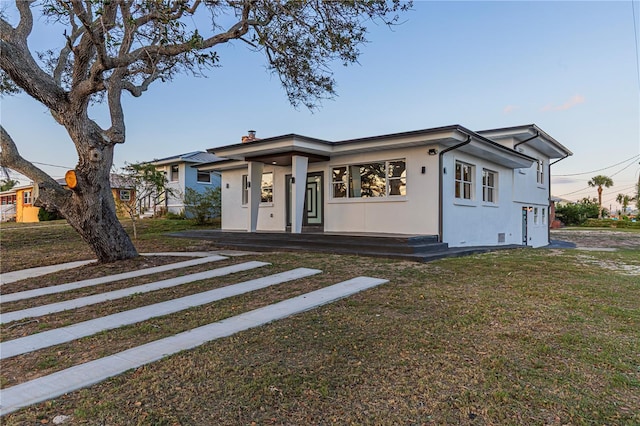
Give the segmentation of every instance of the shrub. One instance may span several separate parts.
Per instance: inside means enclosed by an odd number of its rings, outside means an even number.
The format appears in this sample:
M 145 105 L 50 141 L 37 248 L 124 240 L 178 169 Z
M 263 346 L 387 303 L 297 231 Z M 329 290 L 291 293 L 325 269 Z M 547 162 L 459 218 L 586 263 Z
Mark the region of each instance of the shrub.
M 212 219 L 220 217 L 221 205 L 221 191 L 219 187 L 215 189 L 208 188 L 203 192 L 199 192 L 189 188 L 186 189 L 184 197 L 185 211 L 185 216 L 188 218 L 193 218 L 196 224 L 201 225 L 208 223 Z
M 41 223 L 42 222 L 63 219 L 65 218 L 56 210 L 52 210 L 50 211 L 42 207 L 41 206 L 38 212 L 38 219 Z

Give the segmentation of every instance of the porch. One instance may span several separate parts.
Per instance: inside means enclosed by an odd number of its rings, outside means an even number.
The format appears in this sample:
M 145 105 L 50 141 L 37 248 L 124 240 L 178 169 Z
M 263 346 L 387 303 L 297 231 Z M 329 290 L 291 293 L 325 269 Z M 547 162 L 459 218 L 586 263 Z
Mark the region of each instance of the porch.
M 504 249 L 520 248 L 523 246 L 513 245 L 449 248 L 447 243 L 439 243 L 437 235 L 414 235 L 371 233 L 328 233 L 311 229 L 303 229 L 303 233 L 273 232 L 263 231 L 257 232 L 235 231 L 224 231 L 216 229 L 184 231 L 168 234 L 173 237 L 210 240 L 214 241 L 216 246 L 227 249 L 237 249 L 255 251 L 298 251 L 330 253 L 400 259 L 423 262 L 449 257 L 458 257 L 472 254 Z

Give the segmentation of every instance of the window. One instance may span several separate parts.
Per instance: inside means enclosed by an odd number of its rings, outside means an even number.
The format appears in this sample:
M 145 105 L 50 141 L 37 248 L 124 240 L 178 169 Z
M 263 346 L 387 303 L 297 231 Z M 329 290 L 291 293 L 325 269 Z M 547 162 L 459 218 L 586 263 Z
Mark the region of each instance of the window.
M 333 198 L 371 198 L 395 196 L 406 196 L 406 164 L 405 160 L 392 160 L 394 161 L 376 162 L 336 167 L 332 168 L 332 190 Z
M 261 203 L 273 203 L 273 172 L 263 173 L 262 177 L 261 186 Z
M 539 208 L 538 207 L 534 207 L 533 212 L 534 210 L 534 225 L 538 225 L 539 224 L 538 219 L 539 221 L 539 215 L 538 217 L 539 212 Z
M 469 164 L 457 161 L 456 160 L 455 167 L 455 198 L 471 200 L 472 198 L 473 172 L 473 166 Z
M 119 193 L 119 197 L 121 201 L 129 202 L 131 199 L 131 191 L 129 190 L 120 190 Z
M 175 164 L 170 166 L 170 181 L 174 182 L 179 180 L 179 165 Z
M 490 203 L 496 203 L 497 201 L 496 184 L 497 186 L 497 173 L 483 168 L 483 201 Z
M 197 171 L 197 182 L 204 183 L 211 183 L 211 176 L 210 172 Z
M 23 204 L 31 204 L 32 200 L 31 199 L 31 191 L 24 191 L 23 196 Z
M 546 225 L 546 208 L 541 208 L 542 225 Z
M 249 196 L 248 175 L 242 175 L 242 205 L 247 205 L 248 203 Z
M 537 165 L 537 183 L 542 184 L 544 184 L 544 164 L 543 160 L 538 160 Z

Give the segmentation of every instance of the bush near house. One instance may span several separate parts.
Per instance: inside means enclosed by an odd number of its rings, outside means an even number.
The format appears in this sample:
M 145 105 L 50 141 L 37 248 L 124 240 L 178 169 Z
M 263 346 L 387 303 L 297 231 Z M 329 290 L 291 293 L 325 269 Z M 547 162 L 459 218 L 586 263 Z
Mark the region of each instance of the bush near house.
M 598 204 L 590 200 L 586 199 L 578 203 L 560 205 L 556 207 L 556 217 L 568 226 L 583 225 L 589 218 L 598 218 L 599 212 L 599 208 Z M 602 214 L 605 214 L 604 210 Z
M 63 219 L 65 218 L 56 210 L 48 210 L 42 207 L 40 207 L 38 214 L 38 221 L 42 222 Z
M 220 217 L 221 209 L 221 191 L 219 187 L 215 189 L 207 188 L 202 192 L 194 191 L 196 190 L 187 187 L 184 195 L 185 213 L 185 217 L 194 219 L 197 225 L 204 225 L 213 219 Z

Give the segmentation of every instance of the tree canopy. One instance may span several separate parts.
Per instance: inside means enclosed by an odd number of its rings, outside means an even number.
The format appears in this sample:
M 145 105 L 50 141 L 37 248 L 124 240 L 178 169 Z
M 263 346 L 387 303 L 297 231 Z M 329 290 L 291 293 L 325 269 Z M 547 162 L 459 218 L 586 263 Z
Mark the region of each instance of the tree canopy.
M 233 40 L 264 56 L 270 70 L 278 77 L 291 104 L 315 109 L 321 100 L 335 95 L 335 83 L 331 68 L 336 61 L 346 65 L 357 62 L 361 47 L 366 41 L 366 25 L 373 21 L 391 25 L 399 21 L 399 13 L 409 9 L 411 4 L 400 0 L 338 1 L 304 0 L 295 1 L 275 0 L 39 0 L 15 0 L 16 23 L 11 24 L 7 13 L 0 16 L 0 89 L 5 94 L 21 90 L 47 107 L 56 121 L 65 128 L 74 144 L 79 159 L 75 169 L 78 186 L 71 191 L 65 189 L 32 163 L 22 157 L 4 124 L 0 126 L 0 163 L 31 178 L 39 188 L 37 204 L 59 210 L 95 251 L 99 260 L 106 261 L 136 256 L 136 250 L 115 216 L 115 206 L 108 190 L 114 146 L 125 142 L 126 134 L 122 97 L 125 92 L 138 98 L 155 82 L 167 82 L 180 73 L 186 72 L 198 75 L 219 64 L 221 59 L 214 48 Z M 27 41 L 42 16 L 47 23 L 63 26 L 64 45 L 56 50 L 32 53 Z M 88 110 L 92 102 L 105 102 L 109 111 L 109 123 L 103 127 L 89 117 Z

